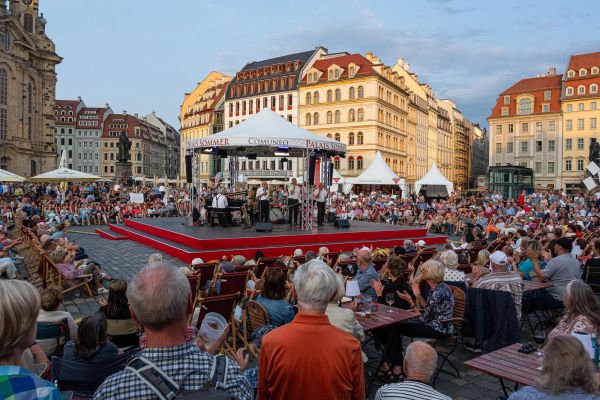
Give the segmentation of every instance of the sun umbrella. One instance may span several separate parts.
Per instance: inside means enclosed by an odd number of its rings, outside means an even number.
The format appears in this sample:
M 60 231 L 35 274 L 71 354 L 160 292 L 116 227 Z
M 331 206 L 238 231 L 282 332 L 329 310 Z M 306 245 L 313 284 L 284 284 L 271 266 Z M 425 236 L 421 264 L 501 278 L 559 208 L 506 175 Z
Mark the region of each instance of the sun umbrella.
M 58 169 L 37 175 L 29 179 L 32 182 L 83 182 L 98 181 L 102 177 L 66 168 L 66 154 L 64 150 L 61 157 L 60 166 Z
M 2 169 L 0 169 L 0 182 L 23 182 L 26 180 L 25 178 Z

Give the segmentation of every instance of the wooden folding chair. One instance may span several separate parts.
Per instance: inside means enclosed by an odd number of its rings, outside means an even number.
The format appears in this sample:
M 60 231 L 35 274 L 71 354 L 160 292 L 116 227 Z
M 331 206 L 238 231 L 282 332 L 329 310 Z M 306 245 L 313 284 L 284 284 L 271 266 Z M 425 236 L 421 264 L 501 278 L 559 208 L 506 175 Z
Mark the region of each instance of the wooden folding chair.
M 202 322 L 207 313 L 212 312 L 218 313 L 226 319 L 226 320 L 231 322 L 231 333 L 233 350 L 236 351 L 236 346 L 237 324 L 234 318 L 234 312 L 240 293 L 234 293 L 232 294 L 197 298 L 195 305 L 195 308 L 199 308 L 199 315 L 196 323 L 196 327 L 199 331 Z M 190 323 L 192 317 L 190 315 Z
M 200 278 L 197 286 L 199 290 L 203 290 L 207 283 L 212 280 L 214 282 L 215 275 L 217 267 L 217 263 L 204 263 L 206 264 L 201 264 L 197 266 L 192 267 L 194 272 L 197 273 L 199 272 Z
M 268 312 L 266 310 L 261 304 L 253 300 L 249 300 L 246 305 L 246 310 L 243 316 L 243 326 L 242 339 L 245 347 L 258 359 L 260 350 L 248 339 L 248 335 L 257 330 L 257 329 L 270 323 Z
M 50 258 L 47 254 L 44 254 L 47 272 L 51 285 L 56 286 L 65 294 L 69 292 L 83 287 L 90 297 L 94 296 L 92 289 L 89 282 L 92 278 L 92 275 L 82 275 L 75 279 L 71 279 L 64 277 L 53 261 Z
M 224 295 L 236 293 L 245 293 L 246 285 L 247 281 L 250 276 L 250 270 L 245 272 L 238 272 L 218 274 L 220 275 L 217 279 L 220 283 L 219 295 Z

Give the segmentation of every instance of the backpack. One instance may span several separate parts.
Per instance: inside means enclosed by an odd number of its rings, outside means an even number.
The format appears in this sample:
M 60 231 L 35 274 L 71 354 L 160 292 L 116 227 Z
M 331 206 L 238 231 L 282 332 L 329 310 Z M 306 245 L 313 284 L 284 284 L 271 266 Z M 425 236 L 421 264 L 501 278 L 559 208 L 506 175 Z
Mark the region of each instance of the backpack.
M 135 373 L 139 379 L 145 383 L 157 395 L 160 400 L 190 400 L 194 399 L 211 400 L 238 400 L 235 396 L 231 395 L 225 391 L 224 386 L 227 368 L 229 363 L 227 357 L 223 355 L 214 356 L 208 382 L 200 390 L 184 390 L 155 364 L 143 357 L 137 357 L 130 361 L 125 368 Z

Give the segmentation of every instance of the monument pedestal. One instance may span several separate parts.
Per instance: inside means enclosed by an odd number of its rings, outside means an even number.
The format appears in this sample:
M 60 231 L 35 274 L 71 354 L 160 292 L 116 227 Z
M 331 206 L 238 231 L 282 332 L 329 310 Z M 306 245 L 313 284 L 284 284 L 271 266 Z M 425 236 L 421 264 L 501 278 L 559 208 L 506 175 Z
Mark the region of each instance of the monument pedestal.
M 132 177 L 132 163 L 130 162 L 116 162 L 115 167 L 115 177 L 118 178 L 126 178 L 128 179 Z

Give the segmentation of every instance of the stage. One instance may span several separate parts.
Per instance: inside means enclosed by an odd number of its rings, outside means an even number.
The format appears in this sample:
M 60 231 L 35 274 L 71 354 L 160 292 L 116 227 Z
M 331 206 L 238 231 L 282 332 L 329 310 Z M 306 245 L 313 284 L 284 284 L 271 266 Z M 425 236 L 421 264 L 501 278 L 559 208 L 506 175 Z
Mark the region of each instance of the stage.
M 348 251 L 360 246 L 391 247 L 399 245 L 407 238 L 414 241 L 423 240 L 429 245 L 446 243 L 446 236 L 427 234 L 426 229 L 385 224 L 380 224 L 358 221 L 350 221 L 350 228 L 336 228 L 328 224 L 309 231 L 304 231 L 284 225 L 273 225 L 273 232 L 257 232 L 253 229 L 244 229 L 240 227 L 223 228 L 219 226 L 210 226 L 190 227 L 184 225 L 185 218 L 149 218 L 145 219 L 129 219 L 120 225 L 111 224 L 108 231 L 103 229 L 96 230 L 103 238 L 111 240 L 132 240 L 156 249 L 189 263 L 194 258 L 199 257 L 206 261 L 218 259 L 223 255 L 229 256 L 240 254 L 250 259 L 257 250 L 261 250 L 267 258 L 283 255 L 292 255 L 295 249 L 299 248 L 305 251 L 317 251 L 319 247 L 325 246 L 331 251 Z

